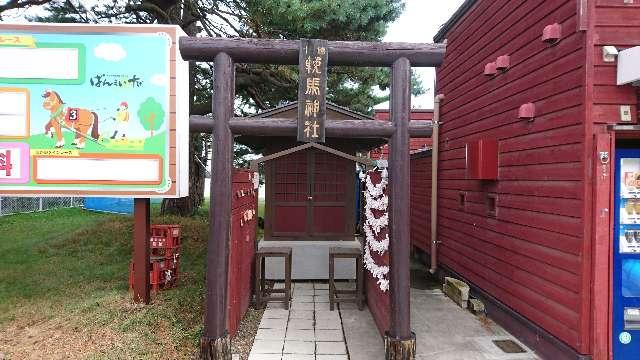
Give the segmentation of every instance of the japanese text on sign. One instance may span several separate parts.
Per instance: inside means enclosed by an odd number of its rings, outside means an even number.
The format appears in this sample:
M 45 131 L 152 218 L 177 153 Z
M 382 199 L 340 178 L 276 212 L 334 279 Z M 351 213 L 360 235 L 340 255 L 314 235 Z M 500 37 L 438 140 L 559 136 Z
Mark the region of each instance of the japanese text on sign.
M 298 141 L 307 142 L 325 142 L 326 100 L 327 64 L 328 57 L 327 44 L 327 40 L 303 39 L 300 42 L 300 60 L 299 68 L 300 74 L 298 112 Z

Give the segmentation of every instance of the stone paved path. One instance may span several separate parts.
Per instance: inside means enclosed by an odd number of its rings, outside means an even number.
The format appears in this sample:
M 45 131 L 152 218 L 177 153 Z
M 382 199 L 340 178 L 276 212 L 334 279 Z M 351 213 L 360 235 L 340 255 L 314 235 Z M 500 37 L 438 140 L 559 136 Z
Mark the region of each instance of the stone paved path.
M 290 310 L 284 310 L 284 306 L 280 303 L 269 303 L 265 311 L 248 360 L 349 360 L 339 310 L 329 311 L 328 296 L 328 283 L 292 283 L 293 295 Z
M 329 311 L 327 283 L 293 283 L 293 299 L 289 310 L 284 310 L 282 303 L 270 303 L 262 319 L 248 360 L 384 360 L 384 346 L 369 310 L 358 311 L 353 304 L 347 303 L 340 306 L 340 311 Z M 526 352 L 521 354 L 506 354 L 493 344 L 493 340 L 508 340 L 518 341 L 501 327 L 489 320 L 482 321 L 467 311 L 459 308 L 439 290 L 421 290 L 411 289 L 411 311 L 412 329 L 416 332 L 418 346 L 416 360 L 537 360 L 536 356 L 524 346 Z

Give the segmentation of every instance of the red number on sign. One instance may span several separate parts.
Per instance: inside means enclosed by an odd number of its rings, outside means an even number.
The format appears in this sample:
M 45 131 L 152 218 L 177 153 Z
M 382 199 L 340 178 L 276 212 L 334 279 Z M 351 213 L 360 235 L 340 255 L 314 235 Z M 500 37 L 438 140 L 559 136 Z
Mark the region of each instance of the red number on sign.
M 11 171 L 12 167 L 11 160 L 11 150 L 5 150 L 5 153 L 0 153 L 0 171 L 4 171 L 5 172 L 5 176 L 7 177 L 11 176 Z

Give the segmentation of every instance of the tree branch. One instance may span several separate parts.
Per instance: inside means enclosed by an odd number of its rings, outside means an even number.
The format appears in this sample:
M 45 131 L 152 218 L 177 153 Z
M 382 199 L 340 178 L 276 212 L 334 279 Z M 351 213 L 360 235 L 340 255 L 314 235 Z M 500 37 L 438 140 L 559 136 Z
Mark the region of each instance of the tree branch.
M 25 8 L 31 6 L 43 5 L 48 3 L 52 1 L 52 0 L 10 0 L 6 4 L 0 5 L 0 14 L 5 11 L 15 9 Z

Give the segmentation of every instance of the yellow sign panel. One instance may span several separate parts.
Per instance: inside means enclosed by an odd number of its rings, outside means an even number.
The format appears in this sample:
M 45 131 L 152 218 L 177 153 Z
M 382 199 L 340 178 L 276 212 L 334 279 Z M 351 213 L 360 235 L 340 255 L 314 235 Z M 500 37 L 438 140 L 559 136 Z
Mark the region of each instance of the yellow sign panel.
M 12 46 L 29 47 L 33 48 L 36 47 L 36 43 L 34 37 L 29 35 L 6 35 L 0 34 L 0 46 Z
M 31 149 L 31 152 L 30 150 L 32 156 L 65 156 L 76 157 L 80 155 L 80 154 L 79 150 L 67 149 Z

